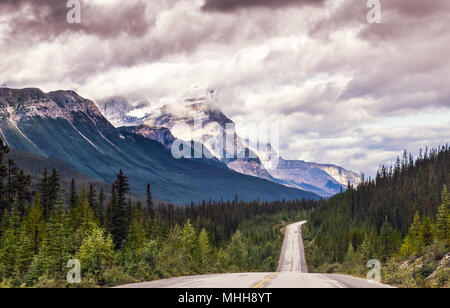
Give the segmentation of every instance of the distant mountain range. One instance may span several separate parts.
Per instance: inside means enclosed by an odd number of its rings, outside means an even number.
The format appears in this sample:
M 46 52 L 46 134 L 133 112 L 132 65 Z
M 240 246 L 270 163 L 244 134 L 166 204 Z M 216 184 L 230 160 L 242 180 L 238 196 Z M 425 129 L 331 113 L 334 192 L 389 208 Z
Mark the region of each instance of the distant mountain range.
M 120 168 L 128 176 L 132 190 L 143 195 L 148 182 L 152 185 L 153 194 L 158 200 L 184 204 L 191 201 L 198 202 L 202 200 L 231 200 L 237 195 L 240 200 L 271 200 L 311 198 L 318 199 L 318 195 L 261 178 L 245 175 L 229 169 L 225 163 L 216 159 L 174 159 L 168 149 L 168 145 L 174 138 L 170 131 L 161 127 L 153 128 L 138 125 L 118 128 L 114 127 L 102 114 L 97 106 L 91 101 L 83 98 L 73 91 L 58 91 L 45 93 L 38 89 L 18 89 L 0 88 L 0 136 L 11 148 L 62 162 L 88 177 L 112 184 Z
M 132 126 L 133 132 L 147 138 L 158 141 L 169 149 L 176 137 L 183 140 L 189 140 L 193 137 L 197 140 L 203 140 L 204 147 L 217 157 L 225 157 L 223 153 L 224 149 L 217 149 L 212 146 L 218 138 L 225 138 L 219 135 L 223 132 L 207 124 L 216 123 L 223 129 L 228 124 L 233 124 L 232 120 L 227 117 L 223 112 L 214 107 L 217 103 L 215 98 L 214 91 L 199 91 L 186 92 L 181 99 L 180 106 L 181 111 L 173 108 L 169 105 L 158 106 L 142 117 L 133 117 L 123 110 L 132 111 L 142 106 L 133 107 L 123 98 L 114 98 L 99 102 L 100 110 L 104 110 L 104 114 L 115 126 Z M 258 148 L 251 147 L 247 141 L 236 135 L 234 140 L 237 151 L 247 153 L 246 158 L 221 159 L 221 161 L 234 171 L 244 174 L 261 178 L 287 186 L 312 192 L 323 197 L 328 197 L 346 189 L 348 184 L 357 185 L 361 177 L 356 173 L 335 165 L 313 163 L 297 160 L 285 160 L 280 157 L 279 162 L 276 168 L 269 168 L 268 164 L 271 157 L 280 156 L 268 143 L 266 147 Z M 181 130 L 176 128 L 181 124 L 194 127 L 194 118 L 201 118 L 204 128 L 200 135 L 192 136 L 192 131 Z

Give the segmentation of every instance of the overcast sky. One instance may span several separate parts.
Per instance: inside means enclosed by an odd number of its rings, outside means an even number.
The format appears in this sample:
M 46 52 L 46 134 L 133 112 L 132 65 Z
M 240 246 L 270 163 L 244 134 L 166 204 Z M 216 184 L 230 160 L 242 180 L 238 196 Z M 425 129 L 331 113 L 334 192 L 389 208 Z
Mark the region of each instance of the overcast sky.
M 0 84 L 16 87 L 38 87 L 44 90 L 73 89 L 83 96 L 95 100 L 117 95 L 128 97 L 133 101 L 146 101 L 152 104 L 168 103 L 177 104 L 185 90 L 194 86 L 217 90 L 219 107 L 237 123 L 279 121 L 281 132 L 281 155 L 285 158 L 337 164 L 353 170 L 372 174 L 380 163 L 393 160 L 405 148 L 415 153 L 422 147 L 448 143 L 450 137 L 450 0 L 382 0 L 382 24 L 368 24 L 366 17 L 368 10 L 366 0 L 148 0 L 96 0 L 82 1 L 82 24 L 70 26 L 66 21 L 66 0 L 0 0 Z

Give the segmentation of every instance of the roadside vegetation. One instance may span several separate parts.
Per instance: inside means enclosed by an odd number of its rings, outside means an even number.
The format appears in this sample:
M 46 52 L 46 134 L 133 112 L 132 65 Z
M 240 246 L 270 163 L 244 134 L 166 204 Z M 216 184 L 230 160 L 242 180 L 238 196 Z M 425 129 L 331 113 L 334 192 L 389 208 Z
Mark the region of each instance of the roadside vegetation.
M 402 159 L 398 158 L 396 164 L 389 168 L 382 166 L 374 179 L 366 179 L 356 188 L 351 187 L 345 192 L 335 196 L 310 212 L 308 223 L 304 228 L 304 235 L 306 254 L 309 269 L 315 272 L 336 273 L 345 273 L 365 277 L 369 269 L 366 266 L 368 259 L 378 259 L 382 265 L 382 282 L 405 287 L 448 287 L 450 278 L 450 195 L 448 190 L 450 181 L 450 148 L 446 146 L 438 149 L 427 150 L 415 160 L 405 152 Z
M 31 177 L 23 172 L 11 159 L 4 163 L 4 155 L 10 150 L 0 139 L 0 287 L 103 287 L 179 276 L 212 273 L 263 271 L 272 271 L 276 269 L 283 239 L 280 229 L 283 221 L 296 221 L 306 217 L 306 211 L 316 204 L 312 201 L 274 202 L 240 202 L 237 196 L 233 202 L 218 202 L 206 201 L 199 205 L 177 206 L 172 204 L 154 205 L 149 184 L 145 202 L 133 202 L 128 198 L 130 193 L 126 176 L 120 170 L 108 196 L 102 189 L 96 193 L 94 186 L 78 187 L 76 180 L 71 181 L 70 190 L 64 193 L 61 188 L 59 174 L 54 170 L 48 173 L 46 168 L 40 180 L 32 185 Z M 66 268 L 69 259 L 76 259 L 81 262 L 81 284 L 69 284 L 66 279 L 67 273 L 73 268 Z
M 107 195 L 102 187 L 98 192 L 92 184 L 78 186 L 76 179 L 71 180 L 68 191 L 63 191 L 60 174 L 44 169 L 41 178 L 36 183 L 10 159 L 5 161 L 9 148 L 0 140 L 0 287 L 105 287 L 179 276 L 215 273 L 244 272 L 270 272 L 276 270 L 284 236 L 282 232 L 287 223 L 308 220 L 303 231 L 308 268 L 311 272 L 332 273 L 343 273 L 364 277 L 368 270 L 366 266 L 368 259 L 378 259 L 382 264 L 382 282 L 405 287 L 448 287 L 450 274 L 450 216 L 449 211 L 450 151 L 448 147 L 426 151 L 415 160 L 407 153 L 390 168 L 382 166 L 375 179 L 364 179 L 358 187 L 353 187 L 327 200 L 312 201 L 241 202 L 237 195 L 233 201 L 219 202 L 210 201 L 182 206 L 155 203 L 152 198 L 150 184 L 147 188 L 147 196 L 140 201 L 132 201 L 127 178 L 121 170 Z M 79 259 L 81 267 L 81 284 L 69 284 L 66 277 L 71 269 L 66 266 L 71 259 Z

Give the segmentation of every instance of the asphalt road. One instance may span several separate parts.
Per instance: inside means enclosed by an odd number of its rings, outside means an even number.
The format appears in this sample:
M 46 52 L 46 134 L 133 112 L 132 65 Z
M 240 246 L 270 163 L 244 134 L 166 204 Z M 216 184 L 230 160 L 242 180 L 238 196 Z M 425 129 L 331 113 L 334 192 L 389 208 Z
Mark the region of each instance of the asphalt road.
M 383 288 L 388 286 L 362 279 L 344 275 L 330 274 L 316 274 L 308 273 L 308 269 L 306 264 L 302 237 L 301 234 L 301 227 L 306 221 L 290 224 L 286 229 L 284 242 L 278 268 L 276 273 L 248 273 L 218 274 L 180 277 L 127 285 L 119 287 L 122 288 Z
M 299 222 L 287 226 L 284 239 L 282 251 L 280 258 L 278 267 L 276 272 L 296 272 L 307 273 L 308 271 L 306 262 L 302 237 L 301 232 L 301 226 L 307 222 L 305 221 Z

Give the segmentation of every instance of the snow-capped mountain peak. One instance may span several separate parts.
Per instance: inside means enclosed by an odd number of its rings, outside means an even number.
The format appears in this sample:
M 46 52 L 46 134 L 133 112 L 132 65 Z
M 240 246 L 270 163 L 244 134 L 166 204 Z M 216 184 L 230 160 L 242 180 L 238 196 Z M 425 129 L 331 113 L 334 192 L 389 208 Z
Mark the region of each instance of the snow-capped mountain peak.
M 327 197 L 337 193 L 346 188 L 348 182 L 355 186 L 359 181 L 359 176 L 355 173 L 334 165 L 311 163 L 295 160 L 285 160 L 280 157 L 278 152 L 270 143 L 262 144 L 253 144 L 235 133 L 234 138 L 235 157 L 230 158 L 225 155 L 227 138 L 224 134 L 224 129 L 229 125 L 234 125 L 233 121 L 229 118 L 218 108 L 217 93 L 213 90 L 205 90 L 197 87 L 193 87 L 185 92 L 180 98 L 179 104 L 169 104 L 160 106 L 153 109 L 142 118 L 133 118 L 125 114 L 121 121 L 114 117 L 121 114 L 120 110 L 110 115 L 116 123 L 131 126 L 140 126 L 140 129 L 133 131 L 149 139 L 156 140 L 167 146 L 168 144 L 156 128 L 168 129 L 174 138 L 188 141 L 192 140 L 202 144 L 206 151 L 225 163 L 230 169 L 244 174 L 262 178 L 285 185 L 314 192 L 322 196 Z M 196 120 L 202 122 L 199 130 Z M 238 157 L 238 153 L 246 154 Z

